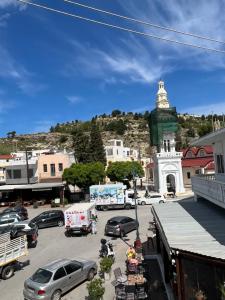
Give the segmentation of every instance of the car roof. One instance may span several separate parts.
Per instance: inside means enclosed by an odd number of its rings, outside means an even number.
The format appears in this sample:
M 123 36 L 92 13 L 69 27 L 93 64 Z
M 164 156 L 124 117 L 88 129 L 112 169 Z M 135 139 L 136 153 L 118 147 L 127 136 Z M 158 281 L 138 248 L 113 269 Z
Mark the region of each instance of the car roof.
M 64 266 L 65 264 L 71 262 L 71 260 L 69 259 L 60 259 L 53 261 L 49 263 L 42 267 L 41 268 L 41 269 L 45 269 L 51 271 L 53 271 L 59 268 L 60 267 Z
M 118 222 L 125 218 L 131 218 L 127 216 L 118 216 L 108 219 L 111 221 L 118 221 Z

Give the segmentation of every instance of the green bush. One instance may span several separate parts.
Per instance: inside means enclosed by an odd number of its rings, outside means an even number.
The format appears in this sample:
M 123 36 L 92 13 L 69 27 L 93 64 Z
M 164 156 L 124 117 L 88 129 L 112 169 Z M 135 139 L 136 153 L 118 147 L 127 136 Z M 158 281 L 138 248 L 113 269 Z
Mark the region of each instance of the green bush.
M 64 198 L 64 205 L 68 205 L 68 201 L 69 202 L 67 198 Z
M 103 283 L 102 279 L 98 278 L 96 278 L 91 281 L 91 282 L 87 284 L 87 287 L 90 299 L 93 300 L 100 300 L 104 294 L 105 292 L 105 288 L 103 287 Z
M 113 262 L 112 258 L 108 257 L 103 257 L 100 262 L 100 269 L 102 273 L 109 273 L 111 269 Z
M 38 208 L 38 202 L 36 200 L 33 204 L 33 208 L 35 209 Z

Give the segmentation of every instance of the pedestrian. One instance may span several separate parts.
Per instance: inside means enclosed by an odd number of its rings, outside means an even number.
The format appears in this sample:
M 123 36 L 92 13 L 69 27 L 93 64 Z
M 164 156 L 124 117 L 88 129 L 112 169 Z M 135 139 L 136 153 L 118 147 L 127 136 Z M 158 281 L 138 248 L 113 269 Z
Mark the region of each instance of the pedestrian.
M 97 232 L 97 215 L 92 214 L 91 217 L 91 226 L 92 234 L 96 234 Z

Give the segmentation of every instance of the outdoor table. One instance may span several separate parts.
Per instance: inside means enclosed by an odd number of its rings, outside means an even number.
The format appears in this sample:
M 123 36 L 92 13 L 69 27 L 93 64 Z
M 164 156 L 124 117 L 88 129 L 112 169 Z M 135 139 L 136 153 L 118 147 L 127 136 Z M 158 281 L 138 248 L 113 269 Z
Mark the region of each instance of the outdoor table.
M 130 285 L 141 285 L 145 284 L 146 280 L 146 278 L 141 274 L 137 274 L 133 275 L 128 275 L 127 280 L 127 284 Z
M 123 284 L 127 282 L 127 276 L 126 275 L 122 275 L 117 278 L 117 282 Z

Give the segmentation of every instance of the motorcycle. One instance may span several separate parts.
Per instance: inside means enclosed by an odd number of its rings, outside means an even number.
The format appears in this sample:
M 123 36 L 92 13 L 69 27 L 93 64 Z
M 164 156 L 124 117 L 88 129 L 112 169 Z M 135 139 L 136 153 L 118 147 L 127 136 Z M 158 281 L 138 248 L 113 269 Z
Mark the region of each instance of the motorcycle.
M 99 257 L 101 258 L 105 257 L 109 257 L 113 259 L 114 261 L 115 259 L 115 253 L 113 248 L 113 244 L 109 241 L 108 241 L 105 239 L 101 239 L 101 248 L 99 252 Z

